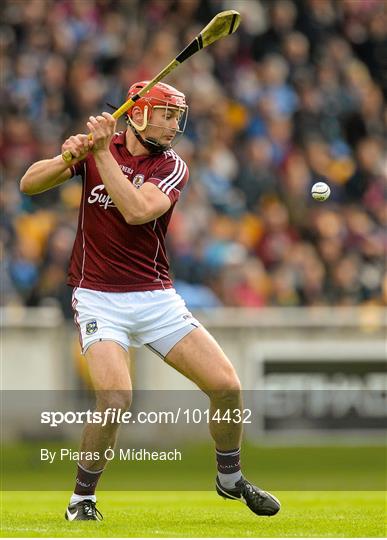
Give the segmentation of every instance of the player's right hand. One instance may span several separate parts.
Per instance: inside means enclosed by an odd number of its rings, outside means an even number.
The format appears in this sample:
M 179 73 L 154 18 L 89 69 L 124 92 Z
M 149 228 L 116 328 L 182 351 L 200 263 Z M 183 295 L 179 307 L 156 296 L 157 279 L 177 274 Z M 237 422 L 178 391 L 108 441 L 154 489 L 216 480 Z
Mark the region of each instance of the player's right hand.
M 84 134 L 77 134 L 79 135 L 72 136 L 67 139 L 62 146 L 62 154 L 66 151 L 70 151 L 73 157 L 73 158 L 69 164 L 73 164 L 84 159 L 93 146 L 93 141 L 88 138 L 88 135 Z

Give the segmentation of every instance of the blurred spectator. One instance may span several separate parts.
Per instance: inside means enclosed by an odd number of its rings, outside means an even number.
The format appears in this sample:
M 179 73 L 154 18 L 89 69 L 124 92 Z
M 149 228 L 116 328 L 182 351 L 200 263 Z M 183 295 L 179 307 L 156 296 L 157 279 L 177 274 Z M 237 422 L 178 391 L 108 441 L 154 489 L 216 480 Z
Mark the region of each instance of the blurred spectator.
M 244 193 L 246 208 L 251 211 L 254 210 L 261 196 L 267 193 L 274 193 L 278 188 L 278 179 L 273 164 L 273 149 L 267 138 L 263 137 L 254 137 L 247 142 L 243 150 L 243 157 L 245 166 L 239 168 L 239 174 L 236 180 L 236 186 Z
M 201 52 L 171 74 L 167 81 L 186 92 L 190 110 L 186 133 L 176 148 L 189 165 L 191 181 L 175 210 L 167 242 L 176 286 L 190 307 L 243 306 L 249 307 L 371 303 L 382 304 L 387 298 L 385 267 L 387 215 L 384 137 L 387 87 L 385 60 L 387 56 L 387 20 L 383 2 L 343 0 L 215 0 L 32 0 L 24 2 L 4 0 L 0 44 L 3 125 L 0 147 L 3 181 L 0 196 L 0 223 L 2 304 L 44 305 L 55 301 L 70 318 L 70 290 L 65 284 L 67 266 L 75 232 L 81 187 L 76 180 L 33 198 L 22 195 L 18 187 L 21 176 L 32 162 L 59 154 L 61 143 L 68 134 L 85 131 L 86 117 L 123 102 L 128 88 L 133 81 L 151 77 L 173 58 L 215 13 L 224 9 L 238 9 L 244 14 L 239 32 Z M 310 186 L 321 177 L 330 183 L 332 198 L 322 204 L 310 199 Z
M 257 61 L 262 60 L 263 56 L 270 53 L 279 53 L 281 50 L 282 40 L 287 34 L 293 30 L 296 21 L 297 11 L 295 3 L 290 0 L 278 0 L 278 1 L 265 3 L 268 9 L 268 27 L 266 31 L 261 34 L 257 35 L 253 41 L 251 49 L 252 58 Z
M 281 263 L 288 251 L 296 241 L 298 236 L 289 221 L 289 214 L 285 205 L 278 200 L 269 198 L 268 200 L 263 200 L 260 210 L 262 215 L 263 229 L 263 233 L 256 247 L 256 253 L 260 258 L 268 269 L 273 269 L 277 264 Z

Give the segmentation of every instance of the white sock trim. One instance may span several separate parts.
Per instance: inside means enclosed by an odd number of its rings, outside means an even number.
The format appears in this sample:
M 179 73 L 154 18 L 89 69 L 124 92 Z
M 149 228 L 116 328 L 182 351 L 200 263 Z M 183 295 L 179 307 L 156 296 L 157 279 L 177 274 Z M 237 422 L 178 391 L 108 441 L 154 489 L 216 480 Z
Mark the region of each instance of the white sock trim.
M 237 482 L 242 478 L 242 474 L 240 469 L 239 471 L 232 473 L 226 474 L 218 472 L 218 475 L 219 481 L 222 487 L 226 489 L 231 489 L 235 488 L 236 482 Z
M 96 495 L 80 495 L 73 493 L 70 499 L 70 504 L 76 504 L 84 500 L 91 500 L 94 502 L 98 501 Z
M 105 470 L 103 469 L 95 471 L 85 469 L 82 465 L 78 463 L 77 465 L 81 468 L 84 472 L 92 474 L 99 474 L 103 472 Z
M 222 451 L 216 450 L 216 454 L 222 456 L 235 456 L 239 454 L 240 453 L 240 449 L 238 449 L 234 451 Z

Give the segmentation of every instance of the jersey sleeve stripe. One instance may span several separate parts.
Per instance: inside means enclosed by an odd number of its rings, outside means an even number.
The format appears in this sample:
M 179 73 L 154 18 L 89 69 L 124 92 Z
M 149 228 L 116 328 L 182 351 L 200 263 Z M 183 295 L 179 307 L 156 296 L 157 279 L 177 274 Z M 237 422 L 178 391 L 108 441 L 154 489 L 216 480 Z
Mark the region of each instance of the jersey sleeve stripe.
M 178 169 L 175 175 L 166 183 L 164 185 L 162 188 L 162 191 L 165 192 L 170 186 L 176 182 L 176 179 L 179 183 L 181 176 L 183 167 L 183 163 L 180 159 L 180 161 L 178 161 Z
M 174 169 L 167 177 L 162 180 L 158 186 L 160 188 L 174 176 L 177 170 L 178 166 L 179 165 L 178 160 L 174 160 L 176 161 L 174 168 Z
M 183 179 L 185 175 L 187 170 L 187 166 L 183 160 L 173 151 L 167 151 L 171 153 L 167 155 L 172 158 L 175 162 L 173 170 L 168 176 L 160 181 L 157 185 L 162 191 L 168 195 L 174 187 L 176 187 Z M 164 153 L 167 154 L 167 152 Z
M 166 194 L 168 195 L 174 187 L 175 189 L 176 187 L 184 177 L 186 173 L 187 167 L 185 163 L 183 161 L 183 168 L 182 173 L 174 183 L 167 189 Z

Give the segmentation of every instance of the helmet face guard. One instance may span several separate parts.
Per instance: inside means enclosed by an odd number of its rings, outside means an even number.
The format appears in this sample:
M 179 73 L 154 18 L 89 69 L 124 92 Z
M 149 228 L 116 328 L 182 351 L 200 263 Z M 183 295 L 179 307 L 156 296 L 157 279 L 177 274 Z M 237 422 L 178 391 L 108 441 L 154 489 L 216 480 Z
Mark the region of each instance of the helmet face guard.
M 184 94 L 180 92 L 171 86 L 163 83 L 158 83 L 143 97 L 138 100 L 135 105 L 128 113 L 128 124 L 131 128 L 139 142 L 152 153 L 157 153 L 168 149 L 178 142 L 179 137 L 183 134 L 186 126 L 188 114 L 188 107 L 186 104 Z M 174 139 L 168 144 L 163 144 L 155 138 L 147 136 L 143 133 L 148 126 L 159 128 L 163 130 L 160 135 L 160 139 L 167 133 L 175 133 Z M 166 119 L 172 115 L 177 118 L 177 128 L 159 124 L 154 118 L 156 110 L 162 110 Z M 128 93 L 127 99 L 133 96 L 149 82 L 143 80 L 142 82 L 133 84 Z M 134 121 L 132 116 L 134 107 L 140 107 L 143 113 L 143 121 L 140 125 Z

